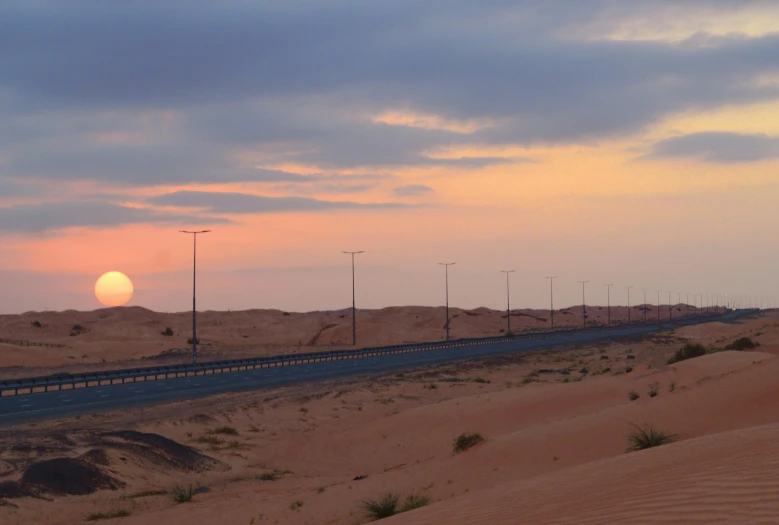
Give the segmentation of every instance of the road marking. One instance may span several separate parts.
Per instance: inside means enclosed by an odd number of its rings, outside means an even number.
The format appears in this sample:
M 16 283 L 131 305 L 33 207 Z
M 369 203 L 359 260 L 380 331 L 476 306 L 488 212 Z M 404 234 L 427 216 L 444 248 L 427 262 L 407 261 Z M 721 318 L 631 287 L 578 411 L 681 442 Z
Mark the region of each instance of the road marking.
M 105 395 L 101 395 L 98 397 L 103 398 L 110 397 L 110 395 L 108 394 L 103 394 Z
M 20 408 L 25 408 L 33 406 L 30 404 L 24 404 L 26 405 L 21 405 Z

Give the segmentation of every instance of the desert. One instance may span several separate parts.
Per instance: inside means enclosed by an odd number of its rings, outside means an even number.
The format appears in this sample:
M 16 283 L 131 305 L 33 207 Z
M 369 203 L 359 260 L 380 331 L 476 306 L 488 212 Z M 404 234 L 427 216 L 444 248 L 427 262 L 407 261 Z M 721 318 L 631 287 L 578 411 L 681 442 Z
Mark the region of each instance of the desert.
M 365 504 L 395 496 L 399 513 L 386 523 L 518 523 L 547 523 L 758 522 L 772 519 L 778 509 L 771 493 L 776 462 L 776 386 L 779 314 L 769 310 L 732 323 L 714 322 L 655 333 L 647 336 L 411 370 L 378 377 L 361 377 L 238 394 L 229 394 L 129 410 L 100 412 L 70 418 L 17 425 L 0 431 L 3 523 L 78 523 L 105 518 L 124 523 L 187 523 L 196 515 L 199 523 L 366 523 L 374 519 Z M 626 452 L 635 427 L 649 427 L 673 437 L 670 443 L 647 450 Z M 706 347 L 706 354 L 669 364 L 669 359 L 688 344 Z M 64 467 L 84 473 L 76 495 L 61 480 Z M 128 331 L 130 313 L 145 320 L 145 310 L 117 311 L 118 329 Z M 456 437 L 478 433 L 476 445 L 461 451 L 453 449 Z M 724 348 L 747 337 L 754 347 L 730 351 Z M 563 368 L 572 370 L 568 376 L 537 371 Z M 50 461 L 73 460 L 70 466 Z

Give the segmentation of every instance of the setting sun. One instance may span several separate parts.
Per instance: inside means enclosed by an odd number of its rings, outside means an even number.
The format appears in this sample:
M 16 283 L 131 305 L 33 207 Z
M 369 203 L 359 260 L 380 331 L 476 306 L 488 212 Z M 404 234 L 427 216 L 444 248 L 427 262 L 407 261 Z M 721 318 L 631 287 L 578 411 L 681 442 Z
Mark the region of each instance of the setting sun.
M 97 298 L 103 305 L 111 307 L 122 306 L 126 304 L 132 297 L 134 289 L 131 281 L 124 273 L 113 271 L 104 274 L 98 279 L 95 285 L 95 294 Z

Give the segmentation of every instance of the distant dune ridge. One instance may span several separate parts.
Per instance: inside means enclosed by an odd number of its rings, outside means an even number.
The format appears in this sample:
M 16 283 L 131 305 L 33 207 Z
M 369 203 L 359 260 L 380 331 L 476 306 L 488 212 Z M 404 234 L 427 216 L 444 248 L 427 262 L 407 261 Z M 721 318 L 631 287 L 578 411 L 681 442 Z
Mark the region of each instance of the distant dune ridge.
M 191 312 L 159 313 L 140 307 L 119 307 L 91 311 L 37 312 L 0 316 L 0 338 L 66 346 L 64 348 L 26 347 L 0 342 L 0 367 L 45 367 L 101 364 L 155 357 L 175 359 L 178 354 L 185 353 L 191 337 Z M 276 310 L 208 311 L 198 313 L 198 336 L 204 358 L 237 357 L 352 347 L 352 312 L 348 309 L 299 313 Z M 359 347 L 442 340 L 445 336 L 445 307 L 402 306 L 357 311 L 357 338 Z M 469 310 L 450 308 L 450 338 L 480 337 L 505 335 L 507 328 L 506 312 L 480 308 Z M 550 329 L 549 310 L 516 309 L 511 312 L 511 332 Z M 576 327 L 582 325 L 582 308 L 575 306 L 555 311 L 555 327 Z M 606 325 L 609 310 L 603 306 L 587 306 L 587 318 L 589 325 Z M 627 307 L 611 307 L 612 323 L 627 322 Z M 696 312 L 693 306 L 677 305 L 672 308 L 675 316 Z M 631 308 L 631 319 L 635 321 L 644 319 L 641 305 Z M 657 306 L 647 305 L 648 321 L 657 320 Z M 661 320 L 669 319 L 668 305 L 660 308 Z M 172 335 L 162 335 L 169 327 Z

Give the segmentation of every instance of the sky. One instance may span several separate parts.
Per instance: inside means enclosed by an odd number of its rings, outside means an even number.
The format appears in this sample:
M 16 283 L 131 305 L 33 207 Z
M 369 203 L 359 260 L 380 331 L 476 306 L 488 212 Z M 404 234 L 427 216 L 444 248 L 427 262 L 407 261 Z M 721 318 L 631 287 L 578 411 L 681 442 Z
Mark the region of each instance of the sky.
M 444 304 L 444 261 L 457 263 L 448 269 L 451 306 L 506 308 L 505 270 L 511 270 L 511 307 L 548 307 L 550 276 L 555 276 L 555 306 L 581 304 L 581 280 L 586 280 L 587 303 L 605 304 L 609 282 L 612 304 L 640 301 L 643 293 L 690 293 L 745 294 L 771 301 L 778 297 L 779 159 L 779 4 L 774 1 L 458 0 L 133 0 L 6 0 L 0 4 L 0 313 L 99 308 L 93 284 L 104 271 L 124 271 L 137 289 L 130 304 L 165 312 L 191 309 L 192 238 L 180 229 L 211 229 L 198 240 L 198 308 L 204 310 L 263 308 L 304 311 L 345 308 L 351 304 L 351 260 L 344 250 L 365 250 L 355 258 L 357 307 Z

